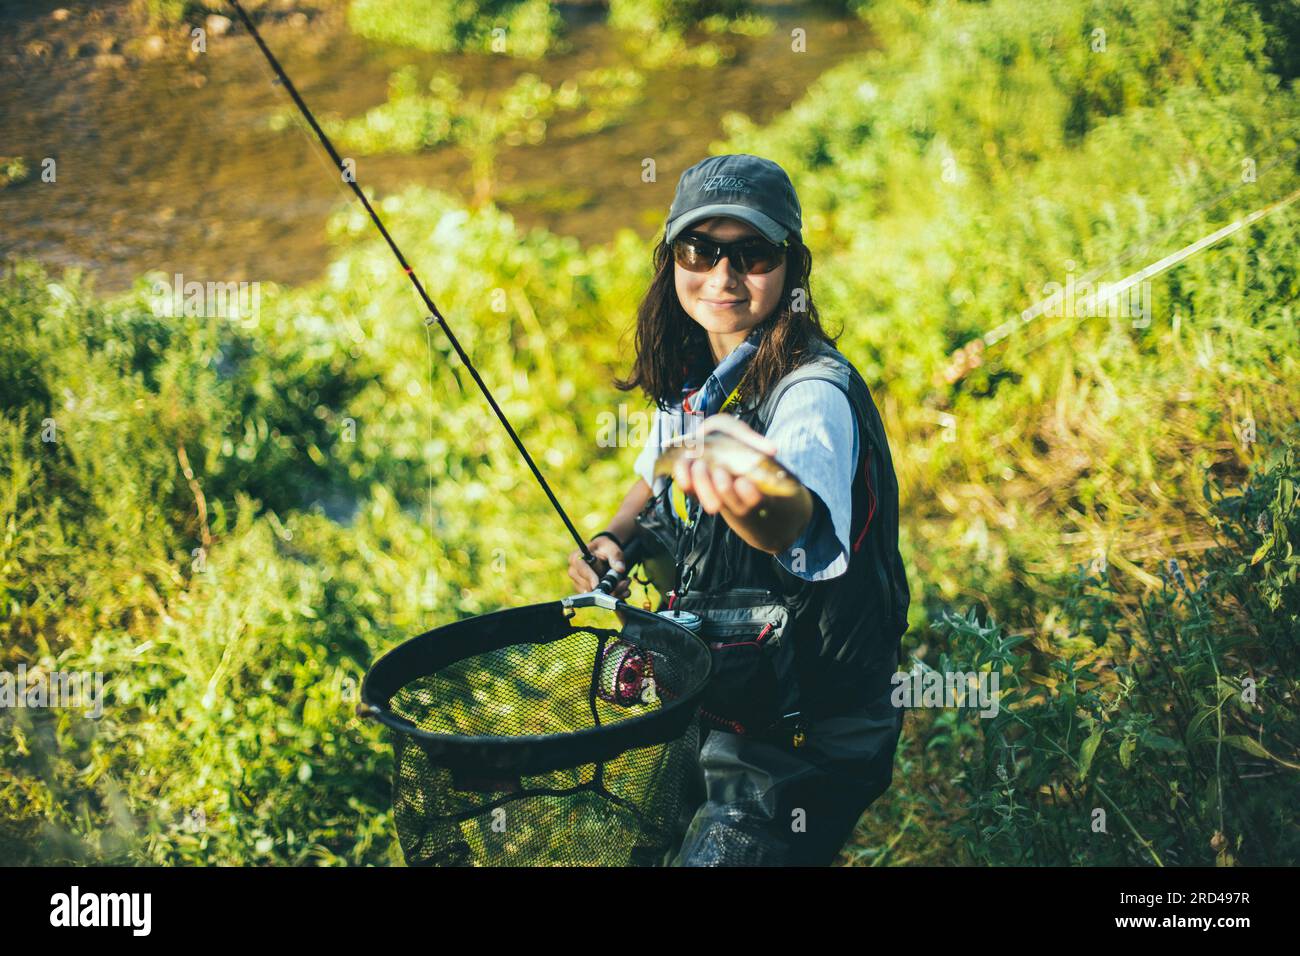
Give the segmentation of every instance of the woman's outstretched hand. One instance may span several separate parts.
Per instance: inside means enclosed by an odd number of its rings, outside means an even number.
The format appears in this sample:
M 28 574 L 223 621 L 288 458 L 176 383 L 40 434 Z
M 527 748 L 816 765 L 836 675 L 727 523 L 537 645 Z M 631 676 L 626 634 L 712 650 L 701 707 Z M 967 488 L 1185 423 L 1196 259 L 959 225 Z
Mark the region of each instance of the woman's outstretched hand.
M 584 593 L 595 590 L 601 578 L 612 566 L 622 572 L 626 570 L 622 549 L 608 536 L 600 536 L 586 543 L 596 560 L 593 566 L 585 562 L 582 550 L 575 550 L 569 554 L 569 575 L 573 583 Z M 613 596 L 620 599 L 626 599 L 630 594 L 630 580 L 625 578 L 620 580 L 613 590 Z
M 674 467 L 673 480 L 683 493 L 696 495 L 704 512 L 712 514 L 723 511 L 734 517 L 743 519 L 764 505 L 768 497 L 750 480 L 742 475 L 737 475 L 720 465 L 709 466 L 701 459 L 682 458 Z M 702 436 L 718 428 L 731 433 L 768 455 L 775 456 L 778 450 L 774 443 L 739 420 L 725 416 L 712 416 L 702 421 L 697 434 Z
M 749 477 L 735 473 L 720 464 L 709 464 L 699 457 L 681 457 L 673 468 L 673 480 L 682 491 L 697 498 L 703 511 L 721 516 L 737 535 L 754 548 L 774 554 L 792 547 L 808 524 L 814 512 L 812 493 L 800 483 L 794 496 L 774 496 L 766 493 Z M 706 419 L 700 426 L 699 432 L 705 434 L 716 429 L 730 432 L 764 454 L 774 457 L 778 449 L 772 441 L 731 416 L 719 415 Z

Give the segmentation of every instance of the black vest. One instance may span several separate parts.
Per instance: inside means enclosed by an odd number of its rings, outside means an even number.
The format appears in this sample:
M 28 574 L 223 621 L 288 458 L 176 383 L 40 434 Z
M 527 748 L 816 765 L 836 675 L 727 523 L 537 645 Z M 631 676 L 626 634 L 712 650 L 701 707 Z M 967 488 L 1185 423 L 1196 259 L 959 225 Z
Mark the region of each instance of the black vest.
M 692 536 L 671 514 L 671 480 L 637 517 L 638 526 L 658 545 L 659 573 L 652 558 L 647 565 L 662 591 L 665 565 L 686 554 L 677 570 L 690 569 L 674 605 L 705 617 L 705 640 L 730 648 L 749 643 L 766 623 L 775 625 L 759 638 L 775 675 L 777 716 L 797 710 L 809 717 L 854 712 L 891 693 L 890 678 L 900 663 L 900 639 L 906 628 L 910 594 L 898 545 L 898 485 L 881 418 L 862 377 L 836 348 L 820 342 L 811 358 L 783 378 L 758 405 L 743 403 L 733 413 L 757 431 L 765 434 L 784 391 L 797 382 L 812 379 L 829 381 L 846 393 L 856 418 L 860 449 L 853 481 L 848 570 L 837 578 L 812 583 L 787 572 L 774 555 L 753 548 L 732 531 L 721 516 L 701 512 Z M 750 728 L 761 721 L 751 712 Z M 715 650 L 715 672 L 719 670 L 719 652 Z M 742 678 L 753 689 L 754 677 Z

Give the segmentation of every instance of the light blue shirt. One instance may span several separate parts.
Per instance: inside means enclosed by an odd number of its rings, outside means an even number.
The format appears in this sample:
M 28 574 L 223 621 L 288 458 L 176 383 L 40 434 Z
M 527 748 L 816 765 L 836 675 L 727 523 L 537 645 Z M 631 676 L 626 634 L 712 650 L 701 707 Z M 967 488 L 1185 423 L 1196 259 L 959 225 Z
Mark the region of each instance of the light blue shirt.
M 813 494 L 813 515 L 799 538 L 786 550 L 775 555 L 782 566 L 792 574 L 809 582 L 834 578 L 848 569 L 851 510 L 851 486 L 860 452 L 857 428 L 848 397 L 831 382 L 811 380 L 798 382 L 787 389 L 775 409 L 766 436 L 776 445 L 778 462 L 800 480 Z M 680 401 L 667 410 L 656 409 L 648 439 L 633 467 L 657 496 L 670 479 L 666 476 L 653 477 L 652 468 L 664 441 L 680 434 L 693 434 L 707 415 L 718 409 L 736 383 L 756 347 L 752 336 L 726 356 L 688 403 L 696 411 L 684 413 Z

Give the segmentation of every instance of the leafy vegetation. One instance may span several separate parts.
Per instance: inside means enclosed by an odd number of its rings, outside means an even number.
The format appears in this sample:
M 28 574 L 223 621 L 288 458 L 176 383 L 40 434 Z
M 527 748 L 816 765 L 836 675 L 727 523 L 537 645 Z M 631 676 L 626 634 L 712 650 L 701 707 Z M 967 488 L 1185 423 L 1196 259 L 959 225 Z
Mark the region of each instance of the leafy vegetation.
M 23 157 L 19 156 L 2 156 L 0 160 L 0 188 L 21 183 L 27 180 L 30 175 L 30 171 Z
M 725 22 L 750 15 L 751 4 L 744 0 L 609 0 L 609 23 L 616 28 L 646 33 L 668 31 L 681 32 L 694 27 L 706 19 L 715 18 L 715 22 Z
M 351 0 L 348 7 L 348 22 L 356 34 L 372 40 L 436 52 L 471 51 L 499 53 L 533 59 L 561 49 L 562 19 L 548 0 Z
M 1017 654 L 1001 627 L 946 613 L 955 657 L 943 659 L 939 670 L 993 670 L 1002 675 L 1001 711 L 985 722 L 959 711 L 984 743 L 983 756 L 960 781 L 972 812 L 955 830 L 982 863 L 1177 865 L 1285 864 L 1300 854 L 1293 822 L 1300 810 L 1295 774 L 1297 635 L 1300 631 L 1300 559 L 1289 544 L 1300 531 L 1298 429 L 1293 426 L 1240 494 L 1226 495 L 1217 481 L 1207 486 L 1212 531 L 1222 543 L 1185 567 L 1174 557 L 1161 570 L 1161 589 L 1127 596 L 1107 575 L 1080 568 L 1064 595 L 1061 626 L 1096 643 L 1074 656 Z
M 453 74 L 438 70 L 429 82 L 427 95 L 420 93 L 416 69 L 406 67 L 391 76 L 388 101 L 351 120 L 325 120 L 325 131 L 340 147 L 365 154 L 383 152 L 410 153 L 450 144 L 463 153 L 470 162 L 475 207 L 492 198 L 497 155 L 502 147 L 526 144 L 536 146 L 545 142 L 552 119 L 581 110 L 581 115 L 565 129 L 570 136 L 582 136 L 620 122 L 641 98 L 645 80 L 639 72 L 630 68 L 601 68 L 584 70 L 554 88 L 535 74 L 526 73 L 489 102 L 482 96 L 466 97 Z M 286 111 L 272 118 L 273 128 L 304 124 L 295 112 Z

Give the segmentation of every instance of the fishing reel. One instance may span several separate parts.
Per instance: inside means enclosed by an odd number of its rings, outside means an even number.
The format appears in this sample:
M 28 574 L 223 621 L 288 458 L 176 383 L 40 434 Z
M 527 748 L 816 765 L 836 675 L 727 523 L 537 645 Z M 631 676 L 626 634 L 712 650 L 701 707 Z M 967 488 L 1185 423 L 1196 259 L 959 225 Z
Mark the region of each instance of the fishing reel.
M 615 640 L 604 649 L 599 666 L 599 677 L 596 689 L 599 698 L 617 706 L 624 707 L 655 703 L 657 699 L 655 684 L 653 659 L 646 651 L 622 640 Z
M 601 699 L 618 706 L 627 707 L 642 704 L 652 704 L 658 701 L 653 659 L 648 651 L 620 639 L 612 642 L 603 652 L 600 661 L 597 694 Z M 692 634 L 698 634 L 702 620 L 692 612 L 668 610 L 659 612 L 659 616 L 689 630 Z

